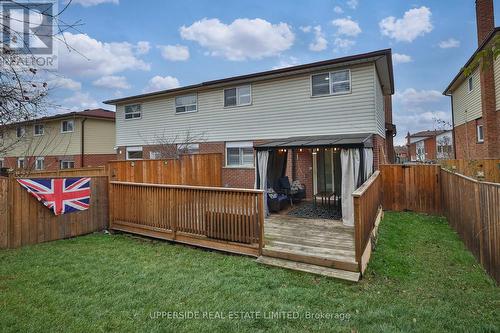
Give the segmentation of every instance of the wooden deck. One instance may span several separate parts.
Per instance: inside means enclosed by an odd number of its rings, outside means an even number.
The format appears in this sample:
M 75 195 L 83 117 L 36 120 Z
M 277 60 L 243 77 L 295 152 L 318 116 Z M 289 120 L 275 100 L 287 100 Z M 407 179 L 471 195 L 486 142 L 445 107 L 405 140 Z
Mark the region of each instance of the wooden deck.
M 359 266 L 355 258 L 355 249 L 354 228 L 344 226 L 341 221 L 333 220 L 301 218 L 285 215 L 272 215 L 265 220 L 264 231 L 264 245 L 261 256 L 258 261 L 270 265 L 299 270 L 354 281 L 360 280 Z

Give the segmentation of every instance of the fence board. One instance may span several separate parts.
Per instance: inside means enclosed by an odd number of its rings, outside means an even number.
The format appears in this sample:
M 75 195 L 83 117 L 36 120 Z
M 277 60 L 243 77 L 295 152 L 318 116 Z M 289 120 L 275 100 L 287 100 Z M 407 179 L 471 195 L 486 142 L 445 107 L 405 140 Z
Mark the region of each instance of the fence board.
M 56 216 L 28 193 L 25 189 L 20 186 L 14 177 L 6 179 L 0 179 L 0 210 L 8 206 L 0 221 L 0 248 L 16 248 L 21 246 L 76 236 L 106 229 L 108 225 L 108 176 L 96 176 L 91 179 L 91 197 L 90 208 L 84 211 Z
M 111 181 L 110 186 L 110 215 L 112 216 L 110 228 L 165 239 L 233 252 L 255 255 L 260 253 L 261 238 L 264 218 L 263 201 L 263 192 L 259 190 L 235 189 L 216 187 L 211 187 L 120 182 Z
M 44 177 L 84 177 L 103 176 L 107 176 L 106 167 L 103 166 L 101 167 L 75 168 L 49 171 L 38 171 L 34 170 L 28 171 L 16 171 L 14 175 L 18 177 L 28 177 L 32 178 L 39 177 L 39 178 Z
M 500 183 L 500 159 L 490 159 L 468 160 L 460 159 L 462 160 L 442 160 L 438 162 L 446 169 L 480 180 L 491 182 Z
M 222 154 L 194 154 L 192 155 L 183 155 L 179 159 L 157 160 L 112 161 L 108 163 L 109 174 L 110 180 L 115 181 L 142 183 L 165 184 L 187 185 L 200 186 L 222 186 Z

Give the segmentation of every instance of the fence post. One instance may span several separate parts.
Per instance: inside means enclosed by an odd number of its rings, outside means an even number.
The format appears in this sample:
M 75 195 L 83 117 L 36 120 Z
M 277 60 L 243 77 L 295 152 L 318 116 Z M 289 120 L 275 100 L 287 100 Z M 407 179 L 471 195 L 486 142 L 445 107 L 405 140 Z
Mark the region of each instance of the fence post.
M 265 215 L 264 206 L 264 197 L 263 193 L 259 193 L 257 196 L 258 203 L 258 213 L 259 233 L 259 255 L 262 255 L 262 251 L 264 242 L 264 224 L 265 220 L 264 215 Z
M 114 219 L 113 215 L 114 209 L 114 195 L 113 190 L 115 185 L 111 183 L 111 181 L 109 177 L 108 178 L 108 219 L 109 217 L 108 225 L 108 229 L 112 229 L 113 223 L 113 219 Z
M 179 190 L 175 189 L 171 189 L 174 191 L 174 214 L 172 223 L 173 239 L 174 241 L 176 238 L 178 225 L 179 211 L 179 206 L 180 204 L 178 198 Z

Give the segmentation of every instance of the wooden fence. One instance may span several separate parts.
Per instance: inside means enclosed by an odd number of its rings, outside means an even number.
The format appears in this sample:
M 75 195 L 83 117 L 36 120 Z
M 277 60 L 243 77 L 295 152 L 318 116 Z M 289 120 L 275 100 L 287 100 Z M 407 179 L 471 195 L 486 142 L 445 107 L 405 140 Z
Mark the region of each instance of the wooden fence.
M 371 237 L 379 222 L 382 216 L 382 178 L 379 171 L 376 171 L 367 181 L 352 194 L 354 202 L 355 254 L 356 260 L 359 264 L 360 272 L 363 272 L 367 265 L 371 252 Z
M 262 247 L 264 215 L 263 202 L 263 191 L 258 190 L 176 185 L 168 185 L 121 182 L 111 181 L 110 186 L 110 228 L 117 230 L 204 247 L 231 252 L 258 256 Z
M 439 162 L 444 168 L 464 175 L 479 180 L 490 182 L 500 183 L 500 159 L 491 159 L 469 160 L 442 160 Z
M 110 181 L 118 181 L 140 183 L 171 184 L 180 185 L 205 186 L 222 186 L 222 154 L 194 154 L 192 155 L 183 155 L 179 159 L 157 160 L 113 161 L 108 163 L 109 175 Z
M 16 171 L 15 176 L 22 177 L 27 177 L 31 178 L 36 177 L 86 177 L 103 176 L 107 176 L 106 166 L 99 167 L 75 168 L 58 170 L 48 171 L 37 171 L 35 170 L 23 172 L 24 171 Z
M 379 167 L 381 172 L 383 183 L 383 206 L 385 210 L 403 211 L 407 210 L 412 211 L 438 215 L 442 213 L 440 178 L 440 165 L 429 165 L 415 164 L 413 165 L 382 165 Z
M 453 228 L 457 232 L 464 242 L 467 248 L 471 251 L 486 270 L 500 284 L 500 184 L 481 182 L 468 177 L 450 172 L 446 170 L 441 170 L 442 186 L 443 208 L 444 214 Z
M 460 236 L 469 250 L 476 256 L 478 260 L 493 278 L 500 284 L 500 184 L 483 182 L 443 169 L 436 165 L 380 165 L 383 183 L 383 207 L 388 210 L 401 211 L 407 210 L 431 214 L 446 216 L 450 225 Z
M 106 229 L 108 225 L 108 176 L 96 176 L 91 179 L 91 197 L 90 208 L 84 211 L 56 216 L 19 185 L 14 177 L 6 178 L 0 176 L 0 248 L 16 248 L 25 245 L 72 237 Z

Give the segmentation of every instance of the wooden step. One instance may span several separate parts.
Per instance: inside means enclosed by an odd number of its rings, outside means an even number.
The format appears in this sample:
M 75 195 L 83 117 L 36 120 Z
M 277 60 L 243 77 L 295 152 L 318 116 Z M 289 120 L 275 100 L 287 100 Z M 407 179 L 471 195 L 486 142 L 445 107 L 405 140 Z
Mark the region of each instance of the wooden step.
M 310 264 L 282 259 L 271 257 L 264 256 L 260 256 L 255 260 L 259 263 L 272 266 L 277 267 L 305 272 L 313 274 L 325 276 L 349 281 L 354 282 L 358 282 L 360 278 L 360 273 L 331 268 Z
M 359 272 L 359 267 L 357 262 L 352 259 L 344 257 L 335 257 L 322 254 L 316 254 L 309 252 L 301 251 L 297 249 L 292 249 L 279 246 L 270 246 L 266 245 L 262 250 L 262 254 L 266 256 L 271 257 L 293 261 L 295 261 L 320 266 L 355 272 Z

